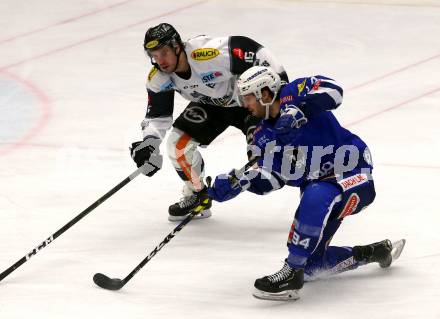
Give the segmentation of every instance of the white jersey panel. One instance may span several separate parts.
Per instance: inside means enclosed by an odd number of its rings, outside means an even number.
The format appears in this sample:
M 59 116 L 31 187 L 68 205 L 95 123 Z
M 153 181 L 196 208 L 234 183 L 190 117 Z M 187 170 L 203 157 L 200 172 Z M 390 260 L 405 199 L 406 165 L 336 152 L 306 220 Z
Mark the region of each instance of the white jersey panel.
M 231 62 L 228 42 L 230 37 L 221 37 L 213 38 L 205 36 L 201 36 L 190 39 L 185 45 L 185 50 L 191 70 L 191 77 L 186 80 L 181 78 L 175 73 L 169 75 L 162 72 L 160 70 L 150 73 L 147 88 L 153 92 L 157 92 L 169 90 L 174 90 L 179 93 L 187 100 L 207 104 L 222 106 L 237 106 L 235 86 L 236 76 L 231 73 L 230 68 Z

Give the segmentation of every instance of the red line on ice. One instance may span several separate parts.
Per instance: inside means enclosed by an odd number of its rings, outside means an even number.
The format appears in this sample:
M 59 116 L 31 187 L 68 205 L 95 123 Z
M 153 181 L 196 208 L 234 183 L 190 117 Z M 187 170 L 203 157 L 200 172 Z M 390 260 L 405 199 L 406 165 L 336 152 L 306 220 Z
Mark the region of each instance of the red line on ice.
M 393 110 L 410 103 L 414 101 L 423 97 L 431 95 L 440 91 L 440 88 L 436 88 L 436 89 L 429 91 L 415 97 L 409 99 L 377 112 L 364 117 L 357 120 L 344 125 L 346 127 L 352 126 L 365 121 L 389 111 Z
M 0 68 L 0 73 L 6 74 L 9 77 L 20 83 L 36 96 L 40 102 L 40 106 L 42 110 L 42 116 L 35 127 L 31 128 L 20 141 L 8 146 L 4 149 L 0 150 L 0 156 L 27 144 L 27 142 L 39 133 L 48 122 L 51 114 L 50 109 L 50 104 L 49 99 L 44 92 L 37 88 L 34 84 L 11 73 L 7 72 L 7 70 L 13 67 L 57 53 L 95 40 L 142 24 L 146 22 L 174 14 L 182 11 L 202 4 L 208 1 L 205 0 L 204 1 L 200 1 L 164 13 L 153 17 L 148 18 L 126 26 L 83 40 L 79 42 L 38 55 L 26 59 L 1 67 Z M 78 17 L 63 21 L 66 23 L 74 20 L 80 17 Z M 120 3 L 120 5 L 127 2 L 127 1 Z M 92 13 L 87 14 L 91 15 Z
M 39 102 L 38 105 L 41 110 L 41 114 L 39 119 L 35 125 L 29 129 L 25 135 L 18 141 L 9 145 L 3 149 L 0 149 L 0 157 L 20 147 L 24 146 L 27 142 L 40 133 L 50 120 L 51 114 L 51 108 L 49 99 L 43 91 L 37 87 L 31 82 L 16 75 L 9 72 L 4 71 L 0 70 L 1 73 L 18 83 L 34 96 L 36 97 Z
M 107 10 L 112 9 L 116 7 L 124 5 L 130 2 L 135 1 L 133 0 L 128 0 L 121 2 L 98 9 L 94 10 L 90 12 L 86 13 L 70 18 L 64 20 L 51 25 L 50 25 L 36 29 L 26 32 L 4 39 L 0 40 L 0 44 L 2 44 L 13 41 L 17 39 L 21 38 L 41 32 L 51 28 L 55 27 L 76 21 L 86 17 L 92 16 Z
M 37 55 L 15 62 L 11 64 L 0 67 L 0 72 L 26 63 L 32 61 L 45 57 L 49 56 L 56 53 L 67 50 L 98 39 L 123 31 L 136 26 L 144 24 L 147 22 L 160 18 L 174 14 L 193 7 L 203 4 L 208 1 L 199 1 L 186 6 L 181 7 L 174 10 L 169 11 L 159 15 L 145 19 L 129 25 L 116 29 L 110 31 L 102 34 L 97 35 L 69 45 L 59 48 Z
M 354 86 L 350 88 L 347 89 L 349 90 L 355 90 L 361 88 L 378 81 L 404 71 L 411 68 L 418 66 L 440 57 L 440 53 L 430 57 L 413 63 L 403 67 L 390 72 L 372 79 Z

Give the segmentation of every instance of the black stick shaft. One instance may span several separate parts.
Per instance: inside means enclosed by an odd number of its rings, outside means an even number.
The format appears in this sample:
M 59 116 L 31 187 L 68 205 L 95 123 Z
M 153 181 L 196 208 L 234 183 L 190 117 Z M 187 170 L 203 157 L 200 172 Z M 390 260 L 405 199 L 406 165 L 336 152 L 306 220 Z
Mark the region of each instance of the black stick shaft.
M 194 212 L 190 214 L 179 224 L 179 225 L 174 228 L 172 232 L 168 234 L 160 244 L 154 248 L 154 250 L 135 267 L 123 280 L 124 285 L 138 272 L 161 250 L 178 232 L 182 230 L 185 225 L 189 223 L 198 212 Z
M 256 163 L 257 163 L 260 158 L 260 156 L 256 156 L 248 161 L 243 167 L 236 171 L 236 176 L 239 177 L 240 177 Z
M 58 237 L 74 225 L 79 221 L 109 198 L 141 173 L 147 169 L 145 165 L 139 168 L 113 188 L 91 205 L 79 214 L 65 225 L 49 237 L 11 266 L 0 274 L 0 281 L 2 280 L 19 267 L 56 239 Z
M 165 245 L 195 217 L 199 213 L 201 209 L 200 209 L 193 212 L 186 217 L 179 225 L 174 228 L 172 232 L 169 233 L 159 245 L 155 247 L 153 251 L 136 266 L 122 281 L 123 285 L 124 285 L 137 273 L 160 251 L 163 247 Z M 255 157 L 247 163 L 240 169 L 236 171 L 237 177 L 243 175 L 245 171 L 252 167 L 259 159 L 259 157 Z

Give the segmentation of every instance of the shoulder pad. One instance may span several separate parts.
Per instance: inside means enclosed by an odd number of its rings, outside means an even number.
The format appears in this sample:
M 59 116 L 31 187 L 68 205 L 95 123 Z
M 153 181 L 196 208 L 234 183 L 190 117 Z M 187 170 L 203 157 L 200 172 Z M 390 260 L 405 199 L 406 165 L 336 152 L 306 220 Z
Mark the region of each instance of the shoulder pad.
M 191 60 L 198 61 L 207 61 L 212 60 L 221 55 L 227 46 L 228 42 L 228 37 L 213 37 L 201 36 L 188 41 L 185 50 Z
M 150 71 L 148 75 L 148 81 L 151 81 L 153 77 L 157 74 L 158 70 L 155 66 L 153 66 Z
M 150 71 L 148 75 L 147 85 L 147 89 L 148 89 L 154 92 L 168 91 L 174 89 L 174 85 L 169 75 L 165 73 L 160 71 L 157 67 L 153 67 Z

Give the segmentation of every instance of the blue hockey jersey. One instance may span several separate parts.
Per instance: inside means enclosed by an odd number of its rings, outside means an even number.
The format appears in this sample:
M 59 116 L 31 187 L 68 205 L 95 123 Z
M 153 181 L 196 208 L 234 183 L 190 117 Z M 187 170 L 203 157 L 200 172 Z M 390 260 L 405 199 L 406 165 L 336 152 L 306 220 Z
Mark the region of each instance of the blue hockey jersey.
M 339 106 L 342 102 L 343 89 L 331 79 L 323 76 L 316 76 L 297 79 L 285 86 L 280 92 L 281 110 L 291 107 L 297 107 L 303 112 L 308 121 L 299 128 L 292 128 L 295 132 L 294 137 L 286 146 L 276 139 L 274 128 L 277 118 L 271 118 L 261 121 L 257 127 L 254 134 L 255 155 L 261 155 L 257 169 L 246 172 L 242 178 L 249 181 L 246 186 L 246 190 L 259 194 L 264 194 L 287 185 L 300 187 L 317 180 L 340 181 L 355 174 L 370 177 L 372 167 L 371 156 L 366 144 L 357 136 L 341 126 L 331 111 Z

